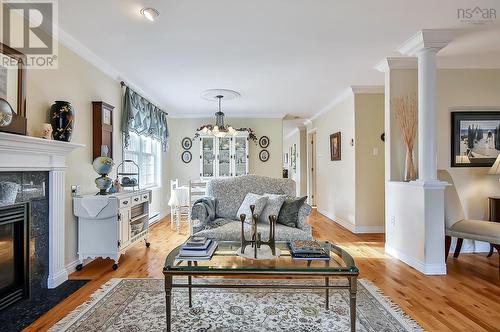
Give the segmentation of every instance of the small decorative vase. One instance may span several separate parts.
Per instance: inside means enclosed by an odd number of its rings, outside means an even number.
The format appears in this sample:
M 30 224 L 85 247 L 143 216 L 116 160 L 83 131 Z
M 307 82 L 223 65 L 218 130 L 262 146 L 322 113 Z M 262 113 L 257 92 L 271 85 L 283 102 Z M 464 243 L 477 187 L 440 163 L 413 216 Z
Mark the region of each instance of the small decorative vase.
M 73 107 L 69 102 L 63 101 L 55 101 L 50 110 L 50 121 L 52 126 L 53 132 L 53 139 L 61 141 L 70 142 L 71 140 L 74 124 L 75 113 Z
M 408 147 L 406 152 L 405 167 L 404 182 L 415 181 L 416 179 L 416 172 L 413 157 L 413 149 L 410 149 Z
M 99 190 L 99 195 L 107 195 L 108 193 L 108 188 L 109 190 L 111 186 L 113 181 L 106 175 L 102 175 L 102 176 L 96 178 L 95 181 L 96 186 Z

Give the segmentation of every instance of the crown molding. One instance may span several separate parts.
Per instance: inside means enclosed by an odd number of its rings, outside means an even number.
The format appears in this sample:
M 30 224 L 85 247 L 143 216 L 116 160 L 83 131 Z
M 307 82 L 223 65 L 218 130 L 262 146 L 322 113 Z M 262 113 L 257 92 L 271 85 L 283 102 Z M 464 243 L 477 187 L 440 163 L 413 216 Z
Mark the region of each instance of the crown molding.
M 355 86 L 350 86 L 350 88 L 353 94 L 382 94 L 386 91 L 384 91 L 384 86 L 382 85 L 353 85 Z
M 386 72 L 390 69 L 417 69 L 417 57 L 387 57 L 382 60 L 374 66 L 374 70 L 375 69 L 381 72 Z
M 231 113 L 225 112 L 225 118 L 249 118 L 256 119 L 254 118 L 269 119 L 283 119 L 287 114 L 267 114 L 245 113 Z M 169 113 L 169 118 L 188 119 L 194 119 L 198 118 L 207 119 L 211 119 L 214 117 L 213 113 Z
M 414 35 L 398 47 L 397 51 L 402 54 L 409 56 L 415 56 L 419 52 L 425 49 L 431 49 L 436 51 L 436 52 L 445 47 L 456 37 L 461 33 L 461 30 L 453 29 L 423 29 Z
M 295 134 L 299 132 L 299 127 L 296 127 L 287 134 L 285 135 L 285 139 L 289 139 L 290 138 Z
M 345 100 L 349 97 L 354 95 L 351 89 L 352 88 L 348 88 L 344 90 L 335 98 L 327 105 L 321 109 L 316 113 L 312 116 L 310 118 L 306 119 L 306 122 L 311 122 L 317 118 Z
M 167 108 L 161 103 L 160 103 L 148 93 L 141 89 L 132 81 L 126 77 L 119 71 L 88 48 L 59 26 L 57 28 L 58 33 L 57 37 L 57 41 L 94 66 L 106 75 L 116 81 L 125 81 L 128 86 L 135 91 L 140 94 L 154 104 L 160 107 Z

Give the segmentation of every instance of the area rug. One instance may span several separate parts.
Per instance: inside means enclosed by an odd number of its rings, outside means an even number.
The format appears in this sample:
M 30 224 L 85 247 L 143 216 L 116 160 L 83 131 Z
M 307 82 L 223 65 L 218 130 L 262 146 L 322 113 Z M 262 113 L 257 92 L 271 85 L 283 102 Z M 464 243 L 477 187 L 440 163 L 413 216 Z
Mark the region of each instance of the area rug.
M 195 331 L 199 332 L 214 331 L 350 331 L 349 306 L 349 296 L 347 290 L 331 290 L 329 311 L 324 308 L 325 298 L 324 291 L 318 290 L 247 289 L 193 289 L 193 307 L 189 309 L 187 289 L 177 288 L 173 290 L 172 306 L 172 331 Z M 165 331 L 165 302 L 164 283 L 162 279 L 112 279 L 93 295 L 91 300 L 83 304 L 51 328 L 50 332 L 71 331 L 107 331 L 112 332 Z M 420 326 L 389 299 L 382 295 L 379 289 L 366 280 L 359 280 L 357 299 L 357 331 L 422 331 Z M 242 281 L 216 279 L 216 282 L 244 282 Z M 286 280 L 270 281 L 290 284 L 296 281 Z M 198 280 L 194 282 L 208 282 Z

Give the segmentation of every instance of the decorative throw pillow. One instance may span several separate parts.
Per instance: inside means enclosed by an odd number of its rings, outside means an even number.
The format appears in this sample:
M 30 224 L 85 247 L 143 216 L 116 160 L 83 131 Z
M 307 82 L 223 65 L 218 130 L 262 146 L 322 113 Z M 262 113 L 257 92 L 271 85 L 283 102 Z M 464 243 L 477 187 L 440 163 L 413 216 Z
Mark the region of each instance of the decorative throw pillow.
M 279 213 L 277 223 L 279 223 L 289 227 L 297 227 L 298 221 L 298 213 L 300 209 L 304 203 L 308 196 L 298 198 L 292 197 L 287 197 L 283 204 Z
M 250 207 L 251 205 L 255 205 L 254 213 L 260 216 L 268 200 L 268 197 L 255 194 L 249 192 L 245 197 L 245 198 L 237 212 L 236 218 L 240 221 L 240 214 L 246 214 L 245 222 L 250 223 L 252 222 L 252 219 Z
M 267 203 L 260 216 L 260 222 L 265 222 L 269 223 L 269 216 L 273 215 L 278 216 L 281 208 L 287 196 L 285 195 L 268 194 L 264 194 L 265 197 L 269 197 Z

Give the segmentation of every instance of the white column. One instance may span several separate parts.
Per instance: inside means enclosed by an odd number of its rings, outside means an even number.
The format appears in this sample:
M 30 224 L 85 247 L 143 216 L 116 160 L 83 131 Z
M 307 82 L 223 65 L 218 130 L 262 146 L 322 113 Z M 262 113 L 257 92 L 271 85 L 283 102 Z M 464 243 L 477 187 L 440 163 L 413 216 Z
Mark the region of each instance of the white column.
M 435 181 L 437 178 L 437 134 L 436 123 L 437 119 L 436 112 L 436 55 L 439 49 L 433 48 L 423 48 L 417 53 L 418 61 L 418 156 L 419 181 Z
M 61 170 L 51 170 L 49 173 L 49 265 L 48 288 L 55 288 L 68 279 L 68 274 L 65 268 L 65 181 L 65 172 Z

